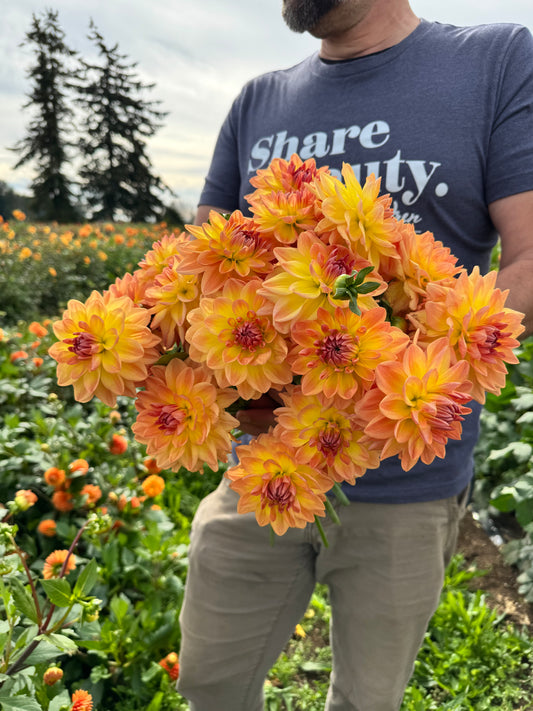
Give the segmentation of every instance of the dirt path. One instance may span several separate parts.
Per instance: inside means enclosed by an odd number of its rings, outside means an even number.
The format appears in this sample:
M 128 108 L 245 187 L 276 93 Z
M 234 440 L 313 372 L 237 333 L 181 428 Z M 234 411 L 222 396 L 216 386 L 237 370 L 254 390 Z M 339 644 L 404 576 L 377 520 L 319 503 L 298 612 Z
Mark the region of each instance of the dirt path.
M 512 567 L 505 563 L 499 549 L 491 540 L 479 523 L 475 521 L 470 512 L 466 513 L 462 523 L 458 545 L 458 552 L 462 553 L 466 562 L 481 570 L 490 570 L 487 574 L 478 578 L 473 581 L 475 589 L 481 589 L 487 592 L 487 603 L 506 613 L 510 622 L 516 625 L 527 627 L 529 634 L 533 637 L 533 605 L 526 602 L 518 592 L 517 573 Z

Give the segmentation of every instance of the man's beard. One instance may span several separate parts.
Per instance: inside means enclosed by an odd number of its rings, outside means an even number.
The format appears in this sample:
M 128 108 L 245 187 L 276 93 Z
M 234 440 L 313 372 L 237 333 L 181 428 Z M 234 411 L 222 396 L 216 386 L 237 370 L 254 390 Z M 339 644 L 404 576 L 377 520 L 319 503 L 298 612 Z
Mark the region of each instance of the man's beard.
M 311 30 L 329 11 L 343 2 L 343 0 L 283 0 L 282 16 L 288 27 L 293 31 L 301 33 Z

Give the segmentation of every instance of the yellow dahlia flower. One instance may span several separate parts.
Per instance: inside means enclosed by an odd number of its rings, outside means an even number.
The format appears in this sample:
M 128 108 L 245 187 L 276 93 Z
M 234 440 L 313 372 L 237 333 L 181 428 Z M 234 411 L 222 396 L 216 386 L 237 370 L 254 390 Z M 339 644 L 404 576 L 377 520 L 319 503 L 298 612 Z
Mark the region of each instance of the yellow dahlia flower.
M 460 439 L 462 430 L 461 422 L 471 410 L 463 405 L 471 399 L 471 383 L 467 380 L 468 364 L 463 360 L 452 365 L 453 355 L 446 337 L 430 343 L 426 351 L 413 342 L 406 350 L 400 361 L 379 364 L 376 371 L 376 387 L 368 392 L 358 406 L 358 414 L 369 422 L 364 431 L 370 437 L 383 441 L 381 460 L 398 454 L 403 470 L 410 470 L 420 458 L 425 464 L 430 464 L 435 457 L 444 458 L 447 439 Z
M 81 402 L 87 402 L 95 396 L 111 407 L 115 407 L 117 395 L 134 396 L 137 388 L 146 378 L 149 366 L 157 360 L 159 339 L 148 327 L 150 315 L 145 309 L 136 306 L 128 296 L 114 298 L 108 293 L 105 297 L 94 290 L 85 303 L 70 299 L 62 319 L 53 324 L 54 333 L 59 340 L 50 347 L 49 354 L 58 362 L 57 371 L 58 384 L 62 386 L 73 385 L 75 398 Z
M 225 476 L 232 482 L 229 486 L 240 495 L 237 509 L 239 513 L 253 512 L 260 526 L 271 525 L 276 534 L 283 535 L 289 527 L 303 528 L 317 516 L 325 516 L 324 493 L 332 487 L 334 482 L 317 469 L 306 463 L 302 453 L 295 448 L 280 441 L 270 433 L 260 435 L 248 445 L 242 445 L 236 449 L 240 464 L 226 471 Z
M 356 478 L 362 476 L 367 469 L 373 469 L 379 466 L 380 459 L 378 451 L 373 451 L 373 441 L 364 432 L 365 422 L 360 420 L 356 413 L 357 408 L 355 400 L 347 400 L 339 397 L 327 398 L 322 394 L 311 396 L 304 396 L 300 388 L 293 388 L 289 385 L 288 392 L 280 394 L 286 406 L 275 411 L 278 424 L 274 431 L 274 435 L 284 442 L 296 448 L 311 466 L 323 470 L 336 482 L 346 481 L 354 485 Z
M 210 211 L 209 222 L 199 226 L 187 225 L 187 229 L 195 239 L 184 242 L 180 248 L 181 261 L 180 270 L 185 274 L 201 274 L 201 290 L 203 295 L 210 295 L 221 290 L 226 280 L 231 276 L 245 281 L 269 273 L 272 269 L 273 256 L 269 242 L 259 231 L 258 226 L 252 219 L 245 217 L 237 210 L 227 219 L 216 211 Z
M 281 244 L 293 244 L 302 232 L 314 229 L 318 221 L 316 214 L 316 197 L 305 183 L 301 189 L 286 193 L 280 191 L 249 198 L 250 209 L 254 214 L 254 219 L 261 232 L 273 237 Z
M 326 174 L 320 175 L 313 184 L 313 188 L 320 199 L 323 217 L 316 228 L 317 233 L 328 233 L 336 229 L 351 250 L 359 253 L 366 258 L 377 268 L 384 257 L 397 258 L 395 243 L 399 241 L 400 235 L 390 204 L 393 199 L 388 195 L 379 196 L 381 179 L 370 175 L 362 188 L 350 165 L 345 163 L 342 169 L 344 184 L 333 176 Z
M 195 274 L 182 274 L 180 261 L 177 257 L 171 265 L 165 268 L 161 274 L 156 275 L 152 286 L 147 288 L 145 293 L 144 302 L 153 318 L 151 324 L 151 330 L 161 335 L 162 344 L 167 349 L 171 349 L 175 344 L 184 342 L 185 335 L 187 314 L 194 308 L 198 307 L 199 299 L 198 278 Z
M 246 283 L 231 279 L 226 282 L 221 296 L 214 298 L 202 298 L 199 307 L 191 312 L 188 317 L 191 325 L 186 334 L 186 339 L 190 345 L 189 354 L 192 360 L 206 364 L 214 373 L 220 387 L 235 386 L 243 399 L 255 399 L 272 388 L 278 389 L 292 381 L 292 372 L 287 360 L 287 345 L 283 337 L 273 328 L 271 316 L 262 312 L 269 307 L 269 302 L 257 292 L 261 283 L 258 279 Z
M 139 269 L 135 270 L 134 275 L 141 286 L 145 287 L 153 282 L 156 275 L 162 273 L 165 268 L 171 264 L 178 254 L 182 244 L 188 240 L 188 236 L 186 232 L 181 232 L 176 234 L 174 233 L 164 235 L 161 239 L 153 243 L 152 250 L 148 251 L 139 263 Z
M 507 370 L 505 363 L 517 363 L 518 359 L 512 350 L 519 345 L 518 337 L 524 330 L 522 323 L 523 314 L 504 306 L 508 292 L 495 288 L 497 272 L 493 271 L 484 276 L 480 274 L 479 268 L 475 267 L 470 275 L 464 270 L 449 289 L 436 285 L 428 285 L 428 300 L 425 306 L 425 340 L 446 336 L 456 358 L 467 360 L 469 367 L 468 379 L 473 383 L 472 397 L 482 404 L 485 400 L 485 390 L 498 395 L 505 384 Z
M 298 237 L 297 247 L 280 247 L 273 249 L 279 265 L 274 274 L 266 278 L 258 292 L 273 302 L 273 317 L 276 328 L 285 334 L 297 320 L 314 319 L 319 308 L 323 308 L 333 313 L 342 303 L 332 298 L 335 288 L 335 280 L 342 274 L 350 274 L 369 266 L 369 262 L 353 255 L 346 247 L 326 245 L 312 232 L 305 232 Z M 372 295 L 361 296 L 358 302 L 361 308 L 369 309 L 377 305 L 373 296 L 385 292 L 386 284 L 382 281 L 382 286 L 374 291 Z M 382 280 L 375 272 L 366 276 L 365 281 Z M 347 301 L 343 306 L 348 307 Z
M 146 445 L 148 456 L 153 457 L 160 468 L 176 471 L 181 467 L 202 473 L 204 463 L 216 471 L 219 461 L 226 461 L 232 444 L 231 430 L 238 426 L 238 420 L 224 410 L 238 398 L 236 390 L 219 390 L 214 383 L 212 374 L 205 367 L 185 363 L 177 358 L 170 361 L 167 366 L 154 366 L 145 384 L 145 389 L 139 392 L 135 405 L 138 415 L 132 429 L 138 442 Z
M 323 309 L 319 309 L 317 320 L 296 322 L 291 331 L 291 338 L 296 344 L 290 354 L 293 372 L 302 375 L 301 385 L 304 395 L 315 395 L 321 392 L 329 399 L 337 395 L 344 399 L 352 399 L 356 394 L 369 389 L 373 385 L 377 364 L 393 359 L 403 352 L 409 342 L 408 336 L 399 329 L 392 326 L 385 320 L 387 314 L 383 308 L 377 307 L 358 315 L 347 309 L 337 308 L 333 315 Z

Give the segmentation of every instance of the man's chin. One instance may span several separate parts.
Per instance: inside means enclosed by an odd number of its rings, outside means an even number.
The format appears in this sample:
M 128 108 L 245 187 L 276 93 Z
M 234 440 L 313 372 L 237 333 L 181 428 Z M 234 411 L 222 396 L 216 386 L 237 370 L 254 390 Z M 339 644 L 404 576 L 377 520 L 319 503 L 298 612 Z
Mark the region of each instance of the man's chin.
M 282 17 L 287 25 L 293 32 L 300 33 L 308 32 L 315 37 L 321 36 L 315 33 L 318 29 L 320 22 L 330 11 L 343 2 L 343 0 L 284 0 L 282 11 Z

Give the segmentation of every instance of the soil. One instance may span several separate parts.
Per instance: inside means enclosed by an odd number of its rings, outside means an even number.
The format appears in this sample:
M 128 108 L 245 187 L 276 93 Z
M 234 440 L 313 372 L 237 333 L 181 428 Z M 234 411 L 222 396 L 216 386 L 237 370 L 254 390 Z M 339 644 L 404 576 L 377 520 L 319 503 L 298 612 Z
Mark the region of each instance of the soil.
M 507 616 L 508 621 L 520 627 L 525 627 L 531 636 L 533 636 L 533 605 L 527 602 L 518 592 L 517 571 L 505 562 L 499 549 L 479 523 L 473 517 L 472 512 L 468 510 L 462 522 L 457 549 L 464 557 L 467 564 L 472 565 L 479 570 L 488 570 L 486 574 L 475 578 L 472 582 L 473 589 L 481 589 L 487 593 L 487 603 Z

